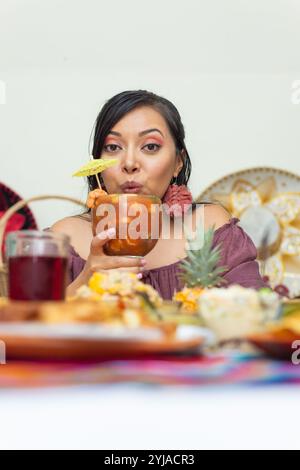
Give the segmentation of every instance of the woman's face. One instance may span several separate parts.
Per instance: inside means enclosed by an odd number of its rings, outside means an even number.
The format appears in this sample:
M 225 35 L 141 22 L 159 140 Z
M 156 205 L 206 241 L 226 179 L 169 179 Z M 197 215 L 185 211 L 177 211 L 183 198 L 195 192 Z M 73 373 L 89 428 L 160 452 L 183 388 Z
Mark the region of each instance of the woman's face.
M 173 176 L 177 176 L 183 164 L 180 156 L 176 154 L 175 144 L 164 119 L 161 114 L 151 107 L 143 106 L 128 113 L 113 127 L 106 138 L 102 152 L 101 158 L 118 158 L 118 164 L 104 171 L 102 177 L 108 193 L 131 193 L 152 194 L 162 198 L 167 189 Z

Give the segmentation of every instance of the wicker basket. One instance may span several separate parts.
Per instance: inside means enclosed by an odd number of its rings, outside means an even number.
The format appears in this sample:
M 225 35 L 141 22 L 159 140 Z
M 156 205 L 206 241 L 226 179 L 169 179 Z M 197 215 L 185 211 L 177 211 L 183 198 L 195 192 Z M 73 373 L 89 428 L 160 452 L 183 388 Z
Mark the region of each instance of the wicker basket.
M 22 208 L 28 204 L 32 202 L 44 200 L 57 200 L 68 201 L 76 204 L 86 208 L 86 204 L 81 201 L 77 199 L 66 196 L 52 195 L 43 195 L 41 196 L 35 196 L 31 198 L 24 200 L 19 201 L 8 209 L 0 220 L 0 297 L 7 297 L 8 293 L 8 270 L 7 266 L 4 262 L 2 255 L 2 250 L 1 250 L 4 234 L 5 229 L 7 222 L 12 215 Z

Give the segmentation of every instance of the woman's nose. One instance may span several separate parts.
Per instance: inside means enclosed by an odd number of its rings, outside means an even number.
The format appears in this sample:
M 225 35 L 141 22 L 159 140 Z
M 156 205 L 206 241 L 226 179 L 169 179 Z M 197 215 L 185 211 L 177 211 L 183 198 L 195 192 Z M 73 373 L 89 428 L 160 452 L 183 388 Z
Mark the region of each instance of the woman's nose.
M 134 156 L 133 154 L 129 155 L 130 154 L 127 154 L 124 159 L 122 166 L 122 170 L 128 174 L 138 172 L 140 168 L 139 162 L 138 161 Z

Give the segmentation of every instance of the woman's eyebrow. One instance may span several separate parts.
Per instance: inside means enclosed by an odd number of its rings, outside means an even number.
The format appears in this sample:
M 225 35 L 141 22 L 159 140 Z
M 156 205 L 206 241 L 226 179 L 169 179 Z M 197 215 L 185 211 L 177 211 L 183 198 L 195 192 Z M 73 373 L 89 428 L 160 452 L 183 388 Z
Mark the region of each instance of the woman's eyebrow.
M 148 129 L 140 132 L 139 135 L 140 136 L 142 136 L 151 132 L 155 132 L 153 131 L 159 132 L 162 136 L 163 138 L 164 136 L 163 134 L 159 129 L 155 128 L 150 128 L 152 129 Z M 115 131 L 111 131 L 107 134 L 110 134 L 115 135 L 120 137 L 123 135 L 120 133 Z

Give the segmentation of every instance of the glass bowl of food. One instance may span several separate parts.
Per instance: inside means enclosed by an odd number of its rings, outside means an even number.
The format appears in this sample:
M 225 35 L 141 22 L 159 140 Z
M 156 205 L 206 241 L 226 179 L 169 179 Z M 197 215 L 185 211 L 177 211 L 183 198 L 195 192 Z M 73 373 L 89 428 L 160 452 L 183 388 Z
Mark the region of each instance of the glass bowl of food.
M 154 195 L 137 194 L 133 193 L 108 194 L 102 193 L 95 201 L 92 210 L 92 228 L 94 237 L 97 234 L 110 228 L 116 228 L 116 236 L 104 244 L 104 253 L 111 256 L 129 256 L 142 257 L 148 254 L 155 246 L 159 238 L 161 230 L 161 199 Z

